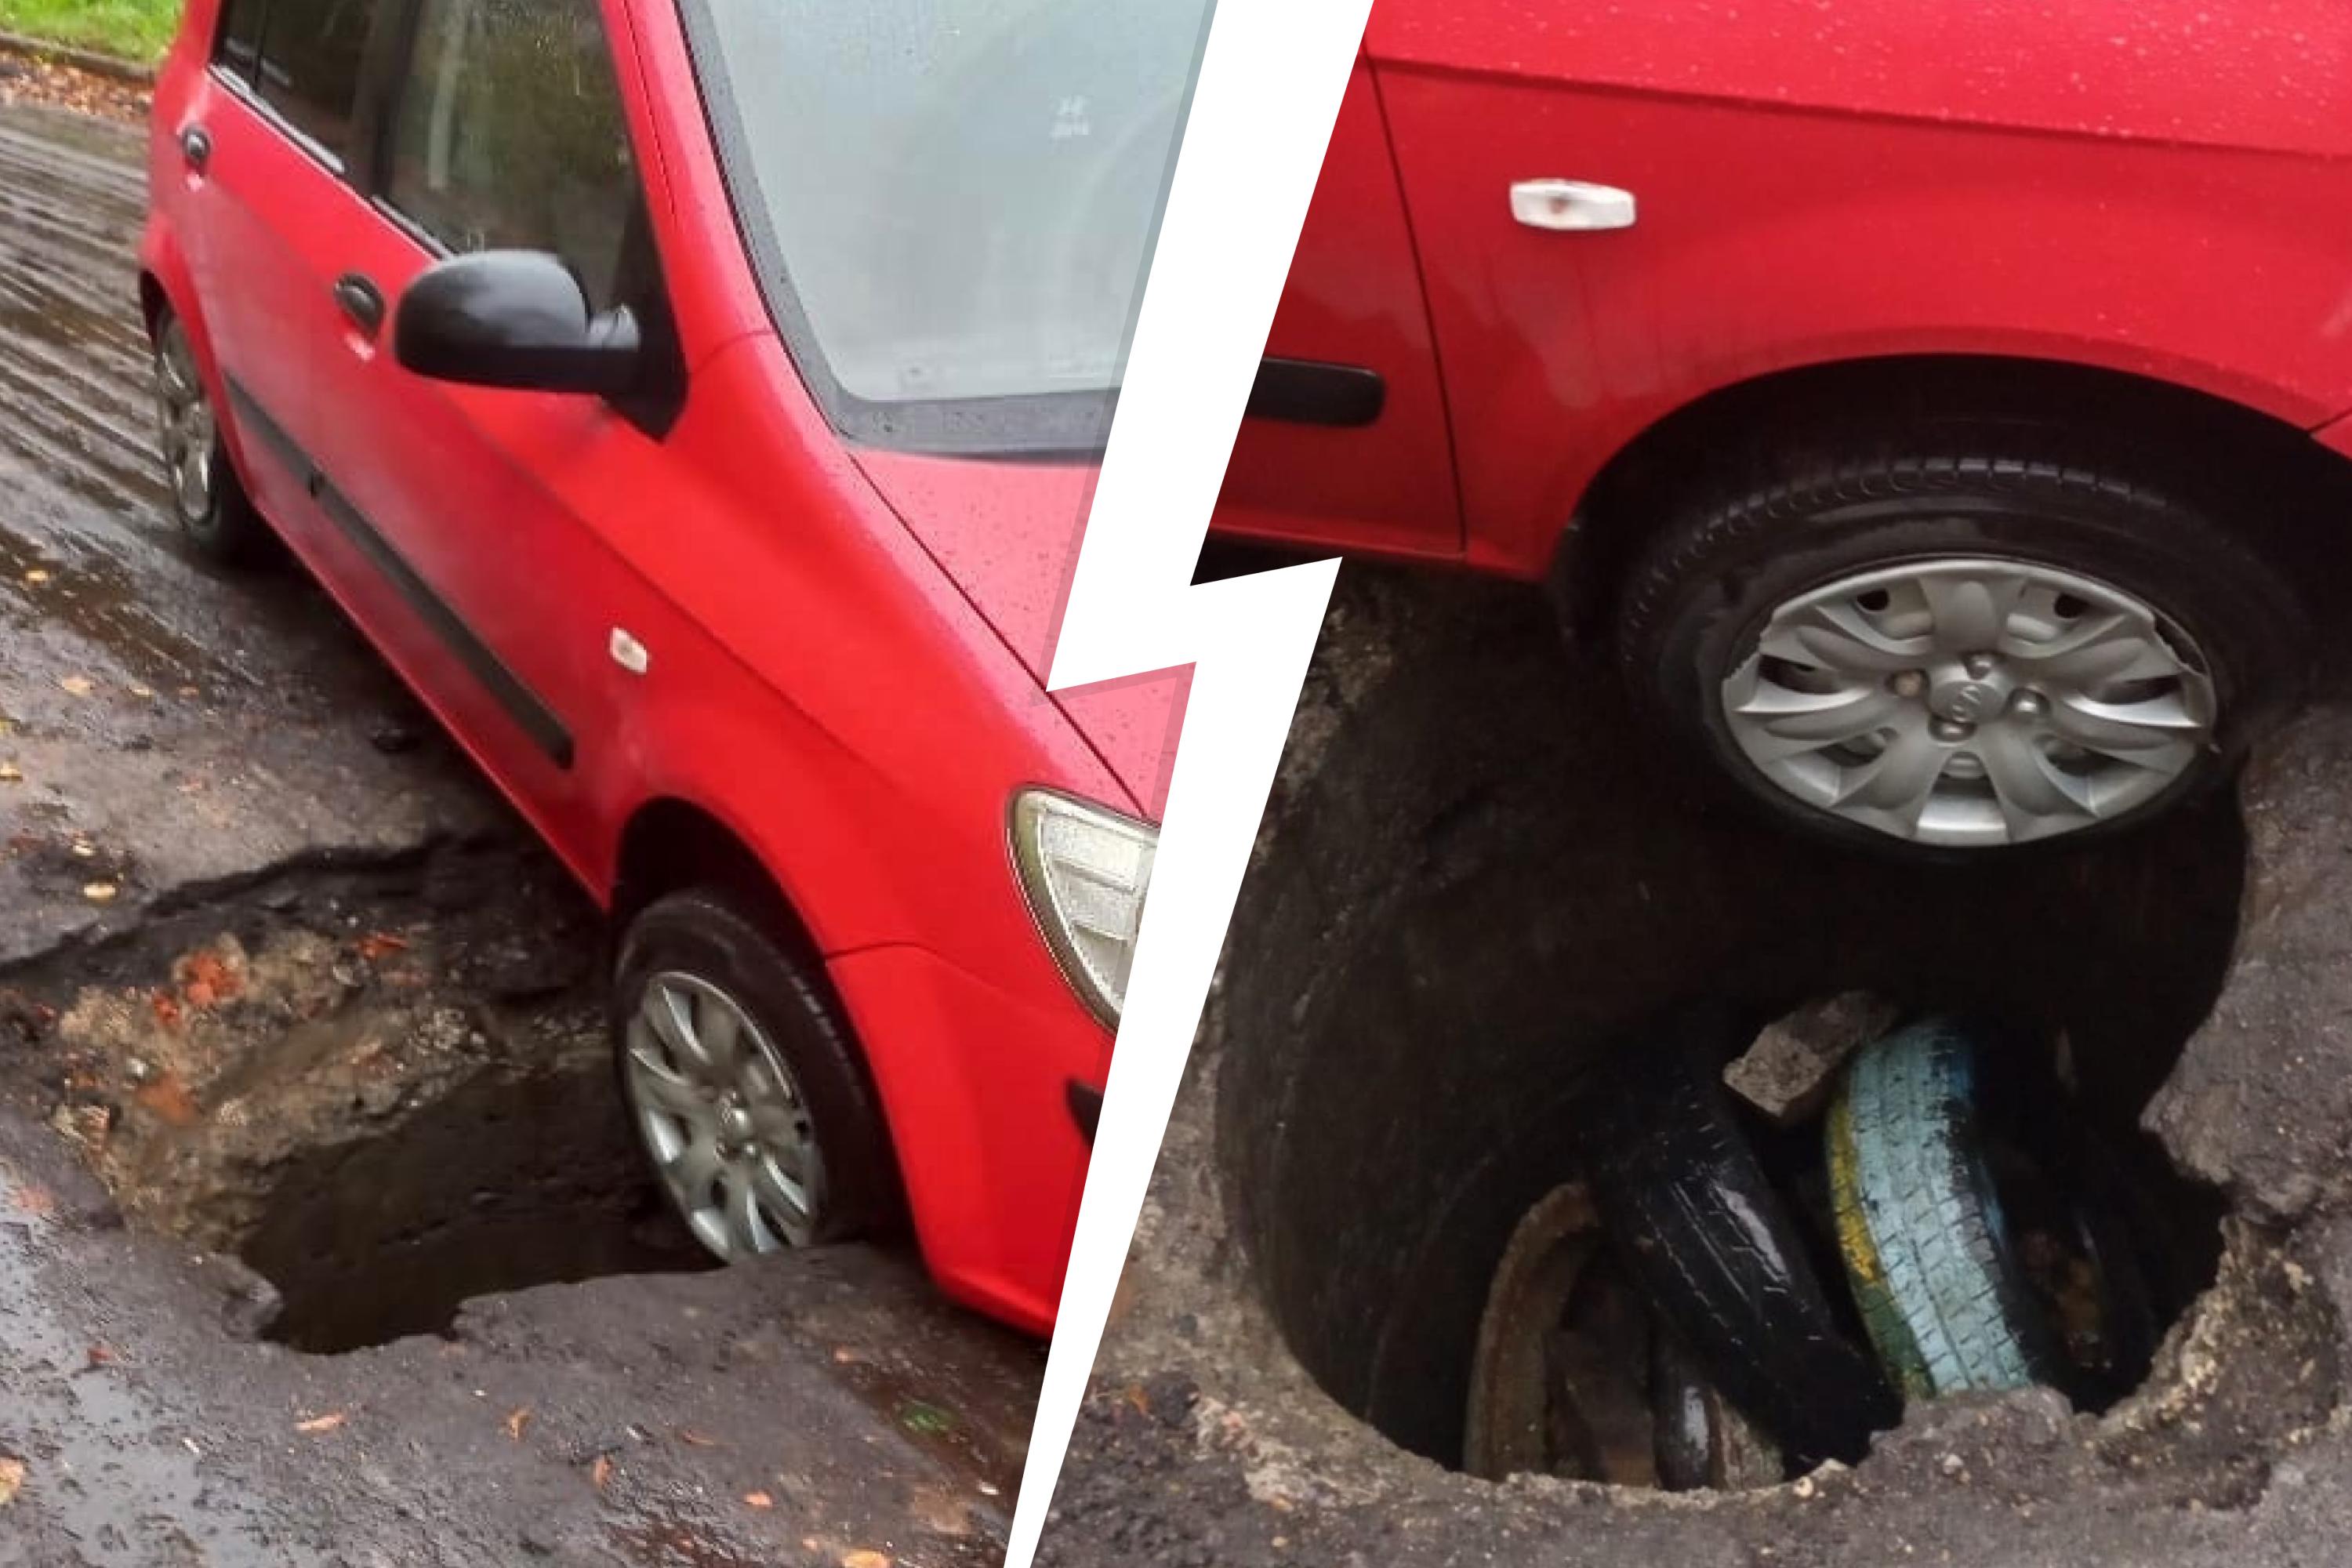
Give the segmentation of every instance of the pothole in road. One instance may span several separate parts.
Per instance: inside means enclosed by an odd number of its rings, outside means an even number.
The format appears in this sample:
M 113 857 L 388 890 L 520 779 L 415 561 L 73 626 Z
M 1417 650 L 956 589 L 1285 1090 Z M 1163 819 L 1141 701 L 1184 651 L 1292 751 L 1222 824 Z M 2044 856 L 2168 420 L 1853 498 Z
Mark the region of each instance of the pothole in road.
M 2137 1121 L 2220 992 L 2238 927 L 2246 840 L 2231 800 L 2197 804 L 2158 831 L 1976 865 L 1917 865 L 1821 847 L 1712 808 L 1634 750 L 1604 675 L 1564 679 L 1549 634 L 1490 609 L 1433 628 L 1375 594 L 1369 603 L 1402 622 L 1322 666 L 1275 810 L 1277 826 L 1235 921 L 1221 1004 L 1215 1134 L 1222 1184 L 1262 1300 L 1298 1362 L 1341 1405 L 1397 1445 L 1444 1465 L 1494 1476 L 1527 1470 L 1638 1485 L 1772 1485 L 1806 1468 L 1781 1452 L 1748 1453 L 1633 1276 L 1631 1242 L 1591 1200 L 1592 1099 L 1668 1047 L 1666 1021 L 1696 998 L 1734 1020 L 1727 1041 L 1816 998 L 1864 991 L 1912 1019 L 1953 1014 L 2003 1022 L 2002 1060 L 2049 1098 L 2039 1122 L 2111 1150 L 2143 1249 L 2172 1273 L 2124 1380 L 2057 1377 L 2086 1411 L 2115 1405 L 2196 1291 L 2276 1269 L 2265 1232 L 2225 1226 L 2221 1196 L 2181 1174 Z M 1778 1127 L 1744 1107 L 1733 1112 L 1842 1336 L 1870 1350 L 1842 1247 L 1819 1102 Z M 2210 1376 L 2216 1322 L 2287 1324 L 2265 1353 L 2317 1367 L 2276 1421 L 2325 1414 L 2334 1396 L 2333 1352 L 2309 1321 L 2272 1318 L 2207 1296 L 2204 1319 L 2175 1334 L 2152 1387 L 2121 1411 L 2160 1406 L 2184 1376 Z M 2068 1349 L 2096 1360 L 2105 1322 L 2085 1302 L 2084 1245 L 2058 1204 L 2010 1219 L 2039 1255 L 2018 1265 Z M 2005 1168 L 1999 1185 L 2013 1209 L 2035 1205 Z M 1497 1388 L 1517 1403 L 1497 1426 Z
M 82 1150 L 131 1222 L 240 1258 L 275 1289 L 247 1326 L 304 1351 L 332 1352 L 447 1328 L 460 1301 L 482 1294 L 601 1275 L 706 1267 L 706 1258 L 668 1216 L 643 1168 L 613 1079 L 595 978 L 601 943 L 593 915 L 540 858 L 504 846 L 446 850 L 406 866 L 295 872 L 174 914 L 102 947 L 51 957 L 10 977 L 7 1007 L 55 1124 Z
M 278 1289 L 282 1302 L 266 1334 L 306 1352 L 339 1352 L 406 1334 L 445 1331 L 462 1300 L 530 1286 L 606 1276 L 706 1267 L 709 1260 L 673 1227 L 644 1174 L 617 1111 L 610 1072 L 599 1052 L 588 1060 L 549 1064 L 525 1073 L 488 1069 L 414 1106 L 391 1128 L 305 1149 L 275 1169 L 238 1255 Z

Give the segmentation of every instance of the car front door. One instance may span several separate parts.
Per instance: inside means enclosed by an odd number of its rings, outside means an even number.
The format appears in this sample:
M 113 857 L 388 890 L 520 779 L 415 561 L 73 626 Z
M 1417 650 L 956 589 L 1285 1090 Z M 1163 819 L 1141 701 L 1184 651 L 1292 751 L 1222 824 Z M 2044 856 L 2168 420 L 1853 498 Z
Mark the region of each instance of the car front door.
M 608 510 L 660 492 L 666 474 L 658 416 L 588 395 L 493 389 L 425 379 L 397 363 L 391 349 L 400 297 L 423 271 L 446 256 L 492 247 L 552 252 L 572 270 L 596 310 L 626 304 L 655 336 L 666 311 L 612 39 L 625 19 L 589 0 L 414 0 L 404 47 L 391 58 L 363 221 L 339 233 L 334 276 L 383 304 L 378 331 L 344 332 L 331 392 L 340 415 L 316 445 L 332 518 L 346 544 L 402 602 L 395 613 L 412 678 L 559 850 L 580 864 L 594 825 L 574 756 L 614 689 L 614 561 L 574 501 L 584 495 Z
M 1266 347 L 1266 357 L 1229 464 L 1214 521 L 1222 531 L 1295 542 L 1424 556 L 1453 557 L 1462 549 L 1462 530 L 1444 403 L 1413 244 L 1370 69 L 1360 58 L 1347 89 Z

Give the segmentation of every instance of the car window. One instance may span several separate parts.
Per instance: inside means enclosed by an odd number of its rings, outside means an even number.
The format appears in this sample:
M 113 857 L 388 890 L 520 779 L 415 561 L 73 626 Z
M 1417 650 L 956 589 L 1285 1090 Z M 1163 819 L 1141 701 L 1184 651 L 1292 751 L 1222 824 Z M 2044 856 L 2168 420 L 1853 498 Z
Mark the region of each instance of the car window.
M 1045 449 L 1101 439 L 1164 190 L 1210 0 L 689 0 L 685 15 L 738 214 L 779 323 L 837 421 L 862 438 L 963 449 Z M 971 434 L 918 435 L 926 405 L 940 413 L 938 426 Z M 988 405 L 986 431 L 962 416 Z
M 395 121 L 388 197 L 394 206 L 454 251 L 512 247 L 553 252 L 572 267 L 598 309 L 615 302 L 622 253 L 641 198 L 609 47 L 595 0 L 425 0 Z
M 261 97 L 291 124 L 339 160 L 345 155 L 368 37 L 379 7 L 379 0 L 270 0 L 260 18 L 257 85 Z M 258 8 L 241 4 L 233 9 L 228 24 L 231 36 L 247 19 L 238 13 Z M 225 53 L 232 40 L 225 36 Z
M 231 68 L 234 75 L 249 81 L 253 79 L 267 0 L 227 0 L 216 45 L 216 58 Z

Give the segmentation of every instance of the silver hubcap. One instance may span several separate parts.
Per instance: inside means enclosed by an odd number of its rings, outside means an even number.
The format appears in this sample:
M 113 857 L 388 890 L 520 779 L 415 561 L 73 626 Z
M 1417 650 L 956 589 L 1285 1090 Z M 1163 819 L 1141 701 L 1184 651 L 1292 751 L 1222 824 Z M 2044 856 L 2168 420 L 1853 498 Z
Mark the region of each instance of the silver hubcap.
M 751 1015 L 719 987 L 689 973 L 664 971 L 649 980 L 626 1030 L 625 1079 L 636 1123 L 669 1197 L 709 1250 L 729 1261 L 812 1241 L 824 1201 L 824 1168 L 808 1110 L 794 1079 Z
M 2214 732 L 2216 701 L 2200 652 L 2146 604 L 2110 584 L 2034 563 L 1993 559 L 1944 557 L 1857 574 L 1790 599 L 1772 614 L 1755 647 L 1721 685 L 1728 729 L 1748 759 L 1778 788 L 1814 807 L 1920 844 L 1979 847 L 2044 838 L 2126 815 L 2156 797 L 2193 763 Z
M 213 414 L 197 374 L 184 330 L 175 321 L 166 326 L 156 353 L 156 400 L 163 451 L 177 511 L 184 522 L 200 525 L 209 516 L 215 426 Z

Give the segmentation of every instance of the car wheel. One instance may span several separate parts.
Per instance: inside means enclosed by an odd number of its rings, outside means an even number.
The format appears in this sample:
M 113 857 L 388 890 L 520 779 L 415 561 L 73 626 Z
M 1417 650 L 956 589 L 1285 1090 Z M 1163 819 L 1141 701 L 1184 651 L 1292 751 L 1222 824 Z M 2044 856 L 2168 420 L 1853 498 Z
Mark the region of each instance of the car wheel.
M 1948 854 L 2039 841 L 2146 820 L 2221 776 L 2266 714 L 2291 699 L 2305 617 L 2295 595 L 2218 514 L 2118 468 L 2021 456 L 2015 428 L 1965 428 L 1907 453 L 1819 465 L 1690 510 L 1634 567 L 1622 601 L 1620 655 L 1636 698 L 1785 818 L 1855 841 Z
M 1831 1458 L 1853 1462 L 1866 1450 L 1871 1433 L 1896 1425 L 1901 1405 L 1865 1350 L 1850 1338 L 1812 1268 L 1801 1237 L 1741 1129 L 1718 1077 L 1720 1058 L 1711 1047 L 1729 1040 L 1728 1023 L 1702 1009 L 1669 1021 L 1651 1038 L 1610 1058 L 1608 1078 L 1580 1097 L 1579 1131 L 1588 1183 L 1632 1275 L 1717 1389 L 1780 1443 L 1800 1469 Z
M 153 353 L 154 389 L 165 474 L 174 516 L 187 539 L 205 556 L 222 564 L 247 565 L 266 558 L 273 538 L 233 471 L 184 325 L 167 309 L 157 321 Z
M 884 1123 L 866 1072 L 814 962 L 794 957 L 730 902 L 692 890 L 663 898 L 638 914 L 625 933 L 614 972 L 613 1026 L 622 1092 L 657 1183 L 687 1226 L 714 1257 L 731 1262 L 781 1248 L 849 1238 L 877 1226 L 888 1214 L 893 1175 Z
M 1930 1019 L 1867 1046 L 1853 1061 L 1828 1120 L 1826 1141 L 1839 1241 L 1852 1288 L 1873 1343 L 1906 1396 L 1926 1398 L 1969 1391 L 1997 1391 L 2063 1381 L 2060 1356 L 2011 1238 L 1978 1125 L 1977 1056 L 1966 1033 L 1949 1022 Z

